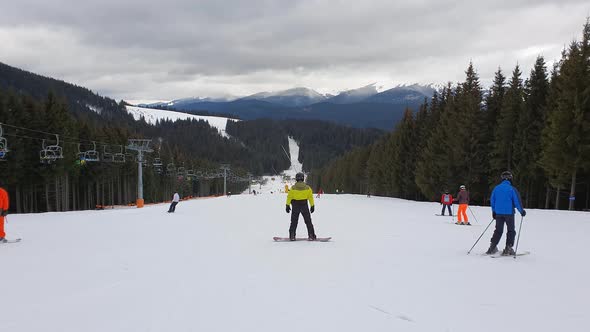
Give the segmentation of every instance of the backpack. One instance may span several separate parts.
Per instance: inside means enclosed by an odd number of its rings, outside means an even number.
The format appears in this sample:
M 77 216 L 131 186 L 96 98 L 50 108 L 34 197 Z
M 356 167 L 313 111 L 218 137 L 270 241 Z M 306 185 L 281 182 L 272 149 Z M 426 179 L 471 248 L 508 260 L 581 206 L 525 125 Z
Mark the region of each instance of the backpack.
M 444 196 L 443 194 L 443 202 L 446 203 L 450 203 L 450 196 L 449 194 L 445 194 Z

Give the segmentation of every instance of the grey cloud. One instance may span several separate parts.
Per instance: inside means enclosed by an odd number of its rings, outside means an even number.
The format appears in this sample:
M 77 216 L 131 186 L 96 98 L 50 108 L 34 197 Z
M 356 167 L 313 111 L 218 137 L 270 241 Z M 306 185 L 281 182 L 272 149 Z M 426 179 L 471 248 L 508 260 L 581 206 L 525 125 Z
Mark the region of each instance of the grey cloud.
M 559 46 L 578 36 L 590 5 L 585 1 L 407 1 L 237 1 L 152 1 L 148 0 L 114 1 L 21 0 L 4 6 L 0 12 L 0 37 L 9 38 L 11 47 L 0 49 L 0 61 L 71 81 L 118 98 L 131 94 L 137 98 L 173 98 L 202 93 L 252 93 L 259 89 L 274 90 L 300 85 L 327 91 L 360 86 L 381 78 L 399 83 L 456 81 L 462 78 L 464 69 L 470 60 L 474 61 L 484 81 L 489 79 L 500 65 L 508 72 L 518 61 L 527 61 L 535 56 L 522 51 L 528 49 L 551 52 L 548 57 L 557 57 Z

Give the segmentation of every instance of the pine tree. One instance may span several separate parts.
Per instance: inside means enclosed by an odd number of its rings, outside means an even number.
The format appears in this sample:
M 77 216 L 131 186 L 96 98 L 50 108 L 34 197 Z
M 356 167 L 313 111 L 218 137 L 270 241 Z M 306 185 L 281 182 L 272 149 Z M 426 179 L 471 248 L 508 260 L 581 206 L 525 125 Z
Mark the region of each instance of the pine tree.
M 548 124 L 545 129 L 543 154 L 541 159 L 543 167 L 551 179 L 554 185 L 560 186 L 563 181 L 563 174 L 567 175 L 570 180 L 570 194 L 569 209 L 574 210 L 577 176 L 579 171 L 590 168 L 590 161 L 588 155 L 590 151 L 590 55 L 590 22 L 586 21 L 583 31 L 583 38 L 581 42 L 573 42 L 563 56 L 561 61 L 559 73 L 555 81 L 557 94 L 548 117 Z
M 515 163 L 515 158 L 514 154 L 517 125 L 518 118 L 524 110 L 524 89 L 521 76 L 521 72 L 518 64 L 514 70 L 506 92 L 498 118 L 492 150 L 491 166 L 492 174 L 499 174 L 505 170 L 513 170 Z
M 515 180 L 523 194 L 524 204 L 529 207 L 532 200 L 535 206 L 541 205 L 540 194 L 545 182 L 542 170 L 536 161 L 540 158 L 541 148 L 541 135 L 546 119 L 547 98 L 549 91 L 549 84 L 545 62 L 543 57 L 539 56 L 536 61 L 529 78 L 526 82 L 525 87 L 525 107 L 523 112 L 521 112 L 518 121 L 518 129 L 516 134 L 515 151 L 517 162 L 515 166 L 515 171 L 518 176 Z M 535 194 L 537 199 L 533 200 L 536 197 L 530 198 Z

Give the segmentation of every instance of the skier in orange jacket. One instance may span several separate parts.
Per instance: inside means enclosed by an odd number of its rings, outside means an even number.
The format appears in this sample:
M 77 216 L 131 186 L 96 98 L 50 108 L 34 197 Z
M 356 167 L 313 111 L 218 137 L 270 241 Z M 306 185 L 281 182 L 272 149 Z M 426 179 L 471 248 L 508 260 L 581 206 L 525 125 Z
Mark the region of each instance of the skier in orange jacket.
M 9 207 L 9 197 L 7 192 L 4 188 L 0 187 L 0 242 L 6 242 L 6 238 L 5 240 L 6 235 L 4 230 L 4 226 L 5 216 L 7 215 Z

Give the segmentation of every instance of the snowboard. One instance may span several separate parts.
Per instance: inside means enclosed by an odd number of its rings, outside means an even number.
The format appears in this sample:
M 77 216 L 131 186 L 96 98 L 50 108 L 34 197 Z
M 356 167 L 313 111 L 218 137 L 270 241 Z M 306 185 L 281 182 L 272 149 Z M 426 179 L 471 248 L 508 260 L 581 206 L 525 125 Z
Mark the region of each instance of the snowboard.
M 0 244 L 4 244 L 15 243 L 19 242 L 23 239 L 20 238 L 16 238 L 18 239 L 8 239 L 5 241 L 0 242 Z
M 291 242 L 289 238 L 287 237 L 273 237 L 273 240 L 277 242 Z M 326 242 L 330 241 L 331 237 L 321 238 L 318 237 L 315 241 L 309 241 L 310 242 Z M 308 238 L 296 238 L 296 241 L 308 241 L 308 240 Z
M 440 216 L 449 217 L 453 217 L 450 215 L 445 215 L 439 214 L 435 214 L 435 216 Z

